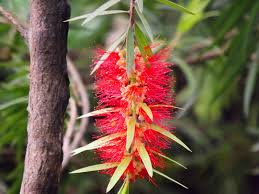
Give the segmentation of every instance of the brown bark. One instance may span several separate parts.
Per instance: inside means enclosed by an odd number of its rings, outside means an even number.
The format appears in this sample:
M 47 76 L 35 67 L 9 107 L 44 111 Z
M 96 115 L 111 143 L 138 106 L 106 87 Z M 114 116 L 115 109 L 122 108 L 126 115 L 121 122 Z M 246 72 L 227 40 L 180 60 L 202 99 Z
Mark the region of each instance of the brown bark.
M 28 139 L 23 179 L 20 194 L 52 194 L 57 193 L 61 170 L 62 154 L 62 132 L 64 121 L 64 114 L 68 103 L 69 95 L 67 68 L 66 63 L 67 43 L 68 23 L 62 22 L 70 17 L 70 8 L 65 0 L 31 0 L 30 15 L 30 26 L 28 36 L 31 63 L 30 68 L 30 84 L 29 103 L 28 110 L 29 114 L 28 123 Z

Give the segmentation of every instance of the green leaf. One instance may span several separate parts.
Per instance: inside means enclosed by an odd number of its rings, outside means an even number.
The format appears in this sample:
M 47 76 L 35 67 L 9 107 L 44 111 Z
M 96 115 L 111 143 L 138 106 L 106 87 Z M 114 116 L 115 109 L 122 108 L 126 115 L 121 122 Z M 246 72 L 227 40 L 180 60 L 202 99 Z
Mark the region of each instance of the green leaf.
M 145 57 L 152 56 L 152 51 L 149 45 L 149 41 L 148 40 L 142 31 L 139 25 L 137 24 L 135 28 L 135 32 L 137 44 L 142 56 L 145 60 L 146 62 L 147 60 L 147 58 Z
M 175 180 L 170 177 L 169 177 L 161 172 L 157 170 L 153 169 L 154 172 L 161 176 L 162 176 L 167 179 L 181 186 L 186 189 L 187 189 L 189 188 L 179 182 Z
M 126 32 L 125 32 L 115 41 L 114 41 L 112 45 L 108 48 L 106 53 L 102 56 L 95 66 L 90 75 L 92 75 L 98 68 L 99 70 L 99 68 L 103 62 L 103 61 L 107 59 L 108 56 L 109 58 L 110 53 L 113 52 L 124 39 L 126 36 Z
M 90 117 L 104 114 L 119 111 L 112 108 L 103 108 L 105 109 L 96 110 L 83 115 L 79 117 L 78 118 L 78 119 Z
M 159 2 L 162 4 L 163 4 L 172 8 L 173 9 L 174 9 L 187 13 L 194 15 L 194 13 L 188 9 L 180 5 L 175 3 L 168 0 L 156 0 Z
M 118 166 L 111 178 L 106 190 L 107 193 L 113 188 L 125 171 L 130 163 L 132 159 L 132 157 L 130 156 L 128 156 L 124 158 Z
M 203 19 L 204 19 L 204 10 L 208 4 L 210 0 L 190 0 L 187 6 L 188 9 L 195 10 L 196 14 L 194 15 L 187 14 L 183 14 L 180 19 L 177 26 L 177 32 L 182 33 L 180 34 L 185 33 L 191 29 L 192 29 L 192 27 Z
M 258 67 L 258 63 L 256 62 L 255 62 L 251 64 L 250 67 L 247 78 L 245 87 L 244 98 L 244 113 L 247 118 L 249 114 L 249 108 L 251 103 L 252 93 L 253 95 L 253 90 L 255 86 Z
M 124 182 L 117 194 L 129 194 L 129 180 L 127 177 L 124 181 Z
M 142 14 L 143 10 L 143 0 L 136 0 L 138 7 L 139 10 Z
M 120 164 L 118 163 L 106 163 L 102 164 L 99 164 L 86 167 L 70 172 L 70 174 L 81 173 L 88 172 L 97 171 L 104 170 L 116 167 Z
M 128 152 L 130 148 L 134 138 L 135 130 L 136 121 L 135 117 L 130 117 L 127 121 L 127 132 L 126 145 L 126 149 Z
M 135 70 L 134 53 L 134 31 L 133 27 L 130 27 L 127 35 L 126 48 L 126 53 L 127 69 L 127 74 L 129 75 Z
M 107 143 L 108 142 L 119 137 L 123 136 L 123 133 L 117 133 L 103 137 L 100 138 L 90 143 L 85 146 L 78 148 L 72 151 L 72 156 L 76 155 L 82 152 L 95 149 L 105 146 Z
M 27 97 L 22 97 L 14 99 L 15 100 L 8 101 L 4 103 L 0 104 L 0 109 L 1 111 L 12 106 L 22 103 L 26 103 L 28 101 L 28 97 L 26 96 Z
M 86 18 L 82 24 L 83 25 L 84 25 L 99 15 L 103 13 L 103 11 L 104 11 L 116 4 L 121 0 L 111 0 L 107 2 L 102 5 L 93 12 Z
M 138 15 L 144 27 L 147 34 L 151 41 L 152 42 L 154 41 L 153 34 L 151 28 L 146 19 L 140 10 L 136 9 Z
M 110 15 L 115 14 L 125 13 L 129 13 L 128 11 L 122 10 L 107 10 L 109 11 L 104 11 L 99 14 L 98 16 Z M 90 14 L 86 14 L 72 18 L 69 19 L 63 22 L 69 22 L 76 21 L 82 19 L 86 19 L 91 16 L 92 13 L 88 13 Z
M 152 111 L 149 106 L 145 103 L 140 103 L 140 106 L 145 112 L 152 121 L 153 121 L 153 115 Z
M 185 169 L 187 169 L 187 167 L 186 167 L 180 163 L 162 154 L 155 152 L 154 153 L 174 163 L 184 168 Z
M 187 146 L 179 139 L 173 134 L 168 131 L 164 129 L 159 126 L 152 124 L 151 123 L 150 128 L 153 130 L 171 139 L 186 149 L 191 152 L 192 152 L 188 146 Z
M 137 149 L 139 153 L 139 155 L 150 177 L 154 176 L 153 175 L 153 170 L 151 161 L 148 153 L 143 143 L 139 143 L 137 147 Z

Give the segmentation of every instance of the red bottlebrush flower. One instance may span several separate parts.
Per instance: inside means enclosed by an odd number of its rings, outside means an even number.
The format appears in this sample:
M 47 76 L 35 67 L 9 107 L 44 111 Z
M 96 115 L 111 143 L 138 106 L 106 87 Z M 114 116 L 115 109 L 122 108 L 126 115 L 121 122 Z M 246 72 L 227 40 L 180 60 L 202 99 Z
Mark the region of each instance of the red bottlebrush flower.
M 120 178 L 134 181 L 138 178 L 149 178 L 153 176 L 153 171 L 162 174 L 157 170 L 165 167 L 164 157 L 168 159 L 162 152 L 170 147 L 170 139 L 175 141 L 187 149 L 190 150 L 185 144 L 170 132 L 172 128 L 166 124 L 173 118 L 172 112 L 174 105 L 174 96 L 171 89 L 173 84 L 171 72 L 172 65 L 167 62 L 170 55 L 170 49 L 164 49 L 157 53 L 144 59 L 136 47 L 134 56 L 135 70 L 129 75 L 127 74 L 126 63 L 125 50 L 111 52 L 108 57 L 104 60 L 100 67 L 96 72 L 95 81 L 96 79 L 96 95 L 99 100 L 97 110 L 87 116 L 99 115 L 96 120 L 96 126 L 100 131 L 100 135 L 97 140 L 85 147 L 75 150 L 76 154 L 89 149 L 95 149 L 102 162 L 107 165 L 99 169 L 103 173 L 111 175 L 113 180 L 108 186 L 107 191 L 109 191 Z M 101 56 L 106 52 L 98 50 L 98 54 Z M 113 167 L 117 167 L 116 171 Z

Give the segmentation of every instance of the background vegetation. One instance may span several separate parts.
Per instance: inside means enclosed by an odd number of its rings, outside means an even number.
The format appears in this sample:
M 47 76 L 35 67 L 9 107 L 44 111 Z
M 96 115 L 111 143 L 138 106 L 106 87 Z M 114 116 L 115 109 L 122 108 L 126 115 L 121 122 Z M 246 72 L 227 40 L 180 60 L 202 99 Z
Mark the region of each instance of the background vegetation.
M 146 181 L 137 181 L 131 188 L 131 193 L 139 193 L 212 194 L 259 194 L 259 88 L 258 81 L 259 51 L 259 1 L 249 0 L 181 0 L 177 1 L 197 13 L 195 16 L 187 15 L 169 9 L 151 0 L 145 0 L 144 14 L 150 23 L 157 40 L 176 45 L 172 55 L 172 60 L 175 64 L 174 73 L 176 84 L 175 89 L 177 105 L 185 109 L 176 111 L 175 118 L 172 122 L 177 129 L 177 134 L 194 150 L 192 154 L 186 152 L 175 145 L 168 151 L 171 156 L 187 166 L 189 170 L 183 170 L 172 164 L 168 165 L 167 174 L 188 186 L 190 190 L 185 190 L 170 182 L 159 177 L 155 177 L 158 186 L 151 184 Z M 22 176 L 26 139 L 28 80 L 29 59 L 27 47 L 13 26 L 11 26 L 0 15 L 0 164 L 0 193 L 18 193 Z M 90 75 L 90 67 L 94 49 L 107 46 L 123 28 L 127 20 L 127 15 L 114 15 L 112 16 L 99 17 L 86 26 L 81 26 L 79 21 L 72 23 L 69 35 L 69 54 L 79 71 L 85 86 L 85 91 L 90 97 L 91 111 L 95 106 L 94 89 L 93 79 Z M 93 154 L 89 152 L 73 158 L 63 172 L 60 193 L 64 194 L 105 193 L 108 178 L 96 173 L 73 175 L 67 173 L 73 169 L 93 164 Z M 0 4 L 15 14 L 25 24 L 29 16 L 27 0 L 0 0 Z M 77 16 L 88 12 L 101 5 L 104 0 L 71 0 L 72 16 Z M 94 120 L 90 120 L 85 135 L 84 141 L 91 141 L 91 135 L 96 133 Z M 128 9 L 127 1 L 123 1 L 117 9 Z

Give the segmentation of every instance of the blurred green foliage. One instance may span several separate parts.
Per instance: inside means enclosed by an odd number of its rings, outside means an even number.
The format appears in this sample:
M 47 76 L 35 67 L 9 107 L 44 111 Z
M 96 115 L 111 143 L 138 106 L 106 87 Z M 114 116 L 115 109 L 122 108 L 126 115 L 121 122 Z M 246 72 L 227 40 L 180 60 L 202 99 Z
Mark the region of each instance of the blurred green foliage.
M 185 108 L 176 112 L 176 116 L 172 123 L 177 127 L 177 134 L 194 150 L 192 154 L 187 153 L 175 144 L 168 152 L 171 156 L 187 166 L 188 170 L 184 171 L 176 166 L 169 165 L 166 173 L 188 186 L 190 190 L 185 190 L 166 180 L 156 176 L 157 187 L 147 182 L 142 180 L 131 186 L 131 193 L 168 193 L 183 194 L 187 193 L 200 194 L 208 193 L 213 194 L 259 194 L 259 160 L 258 156 L 259 148 L 259 88 L 258 83 L 259 43 L 259 1 L 247 0 L 178 0 L 197 14 L 194 16 L 172 11 L 154 1 L 144 0 L 144 14 L 149 22 L 155 37 L 169 43 L 174 39 L 177 43 L 171 59 L 175 62 L 174 73 L 176 81 L 175 89 L 177 105 Z M 18 193 L 22 174 L 26 140 L 26 135 L 29 57 L 27 48 L 19 34 L 0 15 L 0 122 L 0 190 L 6 190 L 10 193 Z M 104 47 L 108 35 L 114 28 L 119 19 L 125 16 L 112 16 L 98 17 L 85 27 L 78 22 L 71 22 L 69 36 L 69 52 L 76 64 L 86 85 L 86 91 L 93 96 L 91 88 L 92 80 L 89 76 L 91 60 L 93 51 L 96 47 Z M 71 175 L 67 173 L 73 169 L 92 164 L 93 153 L 88 152 L 72 160 L 70 166 L 64 171 L 61 181 L 60 193 L 74 194 L 95 193 L 104 193 L 108 179 L 95 173 L 75 175 Z M 29 17 L 27 0 L 0 0 L 0 4 L 15 14 L 22 22 L 26 22 Z M 104 0 L 71 0 L 72 16 L 77 16 L 88 12 L 101 5 Z M 97 132 L 91 119 L 85 139 L 90 140 L 91 134 Z M 128 9 L 127 0 L 117 6 L 121 9 Z M 93 109 L 97 101 L 92 96 L 91 104 Z

